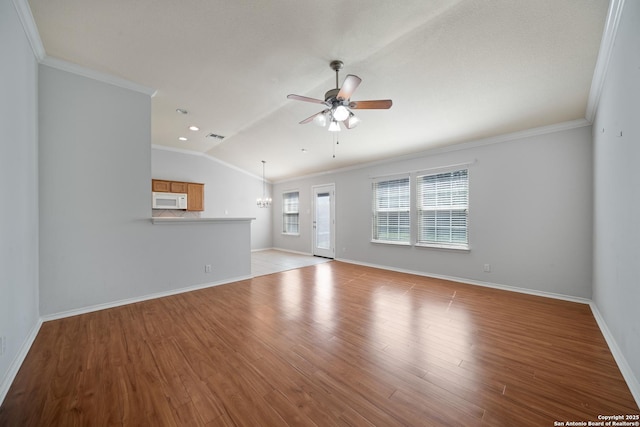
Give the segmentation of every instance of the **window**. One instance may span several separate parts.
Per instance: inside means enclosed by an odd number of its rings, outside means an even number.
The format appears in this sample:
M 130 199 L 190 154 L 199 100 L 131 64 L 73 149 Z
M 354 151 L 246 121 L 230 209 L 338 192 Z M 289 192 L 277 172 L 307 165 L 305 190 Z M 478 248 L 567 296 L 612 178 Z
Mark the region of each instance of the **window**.
M 299 234 L 299 192 L 296 191 L 283 193 L 283 234 Z
M 468 207 L 468 170 L 464 169 L 451 172 L 417 176 L 417 195 L 418 231 L 417 244 L 421 245 L 468 249 L 468 229 L 467 225 Z
M 388 180 L 373 182 L 373 210 L 372 233 L 372 240 L 380 242 L 410 243 L 410 181 L 409 176 Z

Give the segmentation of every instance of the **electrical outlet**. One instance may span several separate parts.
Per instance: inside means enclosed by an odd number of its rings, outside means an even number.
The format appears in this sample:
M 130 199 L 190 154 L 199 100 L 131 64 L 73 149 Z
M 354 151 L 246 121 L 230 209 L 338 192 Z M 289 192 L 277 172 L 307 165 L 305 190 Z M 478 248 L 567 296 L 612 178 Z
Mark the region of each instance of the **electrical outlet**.
M 212 269 L 212 268 L 211 264 L 206 264 L 205 267 L 205 273 L 211 273 Z
M 484 264 L 484 272 L 491 272 L 491 265 L 489 264 Z
M 4 336 L 0 337 L 0 356 L 4 355 L 4 354 L 6 351 L 6 338 L 7 337 Z

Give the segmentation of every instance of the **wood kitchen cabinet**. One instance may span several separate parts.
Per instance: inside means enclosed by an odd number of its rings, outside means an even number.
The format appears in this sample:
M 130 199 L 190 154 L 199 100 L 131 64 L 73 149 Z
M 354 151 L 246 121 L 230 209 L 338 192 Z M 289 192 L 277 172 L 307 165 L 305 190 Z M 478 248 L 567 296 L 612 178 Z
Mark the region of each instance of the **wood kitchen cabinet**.
M 152 180 L 152 191 L 155 192 L 171 192 L 171 182 L 169 181 L 157 180 Z
M 187 211 L 204 211 L 204 184 L 194 183 L 187 183 Z
M 152 191 L 155 192 L 180 193 L 187 193 L 187 211 L 204 211 L 204 184 L 199 183 L 172 181 L 152 179 Z
M 184 182 L 171 182 L 170 191 L 172 193 L 188 193 L 187 189 L 188 183 Z

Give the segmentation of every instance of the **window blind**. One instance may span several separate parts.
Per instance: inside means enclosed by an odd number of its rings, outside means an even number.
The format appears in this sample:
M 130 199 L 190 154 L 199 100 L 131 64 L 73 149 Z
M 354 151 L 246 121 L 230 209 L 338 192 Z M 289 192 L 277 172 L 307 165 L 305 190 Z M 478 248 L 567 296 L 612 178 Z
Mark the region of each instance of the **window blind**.
M 295 191 L 296 192 L 289 192 L 283 193 L 283 233 L 288 234 L 299 234 L 299 192 Z
M 428 175 L 417 176 L 417 190 L 418 233 L 417 244 L 438 245 L 457 247 L 468 245 L 468 228 L 467 224 L 468 210 L 468 169 L 464 169 L 451 172 Z
M 408 176 L 405 177 L 382 181 L 377 181 L 373 183 L 373 210 L 372 233 L 372 240 L 377 241 L 410 243 L 410 181 Z

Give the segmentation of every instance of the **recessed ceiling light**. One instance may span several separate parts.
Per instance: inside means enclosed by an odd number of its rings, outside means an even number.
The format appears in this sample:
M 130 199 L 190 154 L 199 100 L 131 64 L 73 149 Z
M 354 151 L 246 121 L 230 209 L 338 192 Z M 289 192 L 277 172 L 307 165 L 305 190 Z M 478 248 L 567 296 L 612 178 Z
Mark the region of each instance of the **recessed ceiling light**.
M 181 113 L 179 114 L 184 114 L 184 115 L 188 114 L 188 111 L 184 109 L 179 108 L 175 110 L 177 111 L 175 112 Z
M 181 141 L 187 141 L 187 138 L 185 137 L 179 137 L 178 139 Z
M 199 127 L 195 126 L 191 126 L 190 125 L 189 130 L 194 131 L 198 131 L 200 130 Z
M 302 148 L 301 151 L 306 154 L 307 153 L 307 149 L 306 148 Z

